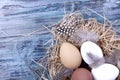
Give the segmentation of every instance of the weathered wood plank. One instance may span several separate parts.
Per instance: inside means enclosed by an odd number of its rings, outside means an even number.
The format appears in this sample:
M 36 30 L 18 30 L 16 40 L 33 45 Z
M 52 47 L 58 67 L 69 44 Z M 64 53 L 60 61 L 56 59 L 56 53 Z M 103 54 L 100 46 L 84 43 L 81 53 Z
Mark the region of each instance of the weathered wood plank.
M 42 25 L 49 25 L 53 24 L 57 22 L 62 18 L 65 13 L 64 10 L 64 6 L 66 10 L 66 13 L 69 13 L 71 10 L 72 5 L 69 0 L 59 0 L 61 1 L 55 0 L 0 0 L 0 80 L 38 80 L 35 78 L 37 78 L 31 71 L 26 63 L 27 59 L 29 61 L 33 58 L 35 58 L 37 61 L 39 57 L 45 53 L 46 49 L 43 48 L 43 43 L 46 43 L 49 39 L 50 37 L 48 33 L 46 34 L 40 35 L 41 32 L 47 32 L 47 30 L 43 29 Z M 115 28 L 119 28 L 120 24 L 120 14 L 119 10 L 120 8 L 120 4 L 119 0 L 114 0 L 114 2 L 108 2 L 105 0 L 81 0 L 70 0 L 74 2 L 75 6 L 75 10 L 79 10 L 84 7 L 88 7 L 95 10 L 96 11 L 101 13 L 105 13 L 106 17 L 109 19 L 113 20 L 117 20 L 117 27 Z M 33 33 L 33 35 L 29 35 L 32 31 Z M 39 31 L 35 33 L 34 32 L 34 31 Z M 114 6 L 109 6 L 112 4 Z

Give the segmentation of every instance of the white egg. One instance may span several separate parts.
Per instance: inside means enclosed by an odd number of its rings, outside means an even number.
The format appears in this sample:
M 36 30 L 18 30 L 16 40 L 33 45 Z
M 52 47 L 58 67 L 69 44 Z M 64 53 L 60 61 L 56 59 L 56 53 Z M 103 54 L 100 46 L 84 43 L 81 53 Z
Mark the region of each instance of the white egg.
M 100 67 L 94 68 L 92 69 L 92 73 L 95 80 L 115 80 L 119 74 L 119 69 L 115 66 L 111 64 L 105 63 L 99 66 Z
M 84 61 L 90 66 L 95 67 L 100 65 L 104 63 L 105 62 L 101 48 L 96 44 L 90 41 L 86 41 L 88 42 L 84 42 L 81 47 L 81 55 Z

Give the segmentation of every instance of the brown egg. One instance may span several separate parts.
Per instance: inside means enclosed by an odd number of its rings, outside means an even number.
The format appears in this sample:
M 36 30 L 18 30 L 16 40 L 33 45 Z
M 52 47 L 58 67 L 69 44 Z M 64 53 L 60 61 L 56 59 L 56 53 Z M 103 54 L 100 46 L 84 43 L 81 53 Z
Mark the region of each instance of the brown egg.
M 67 42 L 65 42 L 61 45 L 60 52 L 60 56 L 61 62 L 65 67 L 70 69 L 74 69 L 79 67 L 82 61 L 81 55 L 79 50 L 73 45 Z
M 71 80 L 93 80 L 93 78 L 91 72 L 90 73 L 87 69 L 83 68 L 78 68 L 80 69 L 76 69 L 73 73 L 71 77 Z

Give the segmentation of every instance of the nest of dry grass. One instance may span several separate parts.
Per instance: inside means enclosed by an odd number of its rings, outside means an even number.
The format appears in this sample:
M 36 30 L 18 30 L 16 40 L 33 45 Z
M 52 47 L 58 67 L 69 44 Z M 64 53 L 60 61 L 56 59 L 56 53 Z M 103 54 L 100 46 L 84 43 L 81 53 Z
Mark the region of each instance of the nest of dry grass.
M 104 23 L 104 24 L 99 22 L 94 18 L 90 18 L 86 20 L 79 14 L 77 13 L 71 13 L 67 15 L 66 15 L 60 22 L 57 26 L 56 24 L 55 35 L 58 36 L 59 36 L 59 41 L 62 42 L 67 41 L 71 43 L 76 45 L 76 46 L 80 47 L 83 42 L 88 41 L 89 41 L 89 40 L 94 42 L 98 44 L 102 49 L 104 54 L 107 55 L 111 55 L 112 50 L 115 49 L 119 49 L 120 51 L 120 36 L 118 35 L 117 35 L 116 31 L 114 31 L 111 23 Z M 67 33 L 63 33 L 65 32 L 63 31 L 58 30 L 62 28 L 62 27 L 66 27 L 74 31 L 72 32 L 68 31 L 68 35 Z
M 84 19 L 81 13 L 75 12 L 64 16 L 59 23 L 55 24 L 52 29 L 53 37 L 52 41 L 53 43 L 48 51 L 47 55 L 50 55 L 46 58 L 48 58 L 48 66 L 46 67 L 48 71 L 50 80 L 70 80 L 70 77 L 73 71 L 73 70 L 68 69 L 65 67 L 63 65 L 60 60 L 59 53 L 60 47 L 63 42 L 69 42 L 73 44 L 77 47 L 80 48 L 82 43 L 86 41 L 90 41 L 94 42 L 100 46 L 103 51 L 103 54 L 106 55 L 112 55 L 113 50 L 116 49 L 120 51 L 120 36 L 118 35 L 117 35 L 116 31 L 113 30 L 112 24 L 108 22 L 104 23 L 102 23 L 98 22 L 95 18 Z

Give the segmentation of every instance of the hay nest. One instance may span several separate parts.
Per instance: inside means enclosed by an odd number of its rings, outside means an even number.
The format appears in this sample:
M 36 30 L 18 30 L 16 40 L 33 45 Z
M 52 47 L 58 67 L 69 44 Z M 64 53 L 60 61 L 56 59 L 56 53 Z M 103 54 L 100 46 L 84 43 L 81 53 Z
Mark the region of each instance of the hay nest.
M 75 12 L 64 16 L 60 21 L 60 22 L 56 24 L 52 27 L 53 37 L 52 41 L 53 43 L 48 51 L 47 55 L 49 55 L 48 60 L 48 64 L 47 68 L 49 73 L 50 80 L 70 80 L 70 77 L 73 71 L 73 70 L 68 69 L 65 67 L 63 65 L 60 60 L 59 54 L 59 50 L 62 43 L 64 42 L 68 42 L 73 44 L 77 47 L 80 48 L 82 43 L 86 41 L 90 41 L 94 42 L 100 46 L 102 50 L 104 55 L 108 55 L 108 56 L 112 55 L 112 52 L 116 49 L 120 51 L 120 36 L 118 35 L 117 35 L 116 31 L 113 30 L 112 24 L 108 22 L 104 23 L 102 23 L 98 22 L 95 18 L 92 18 L 84 19 L 81 13 Z

